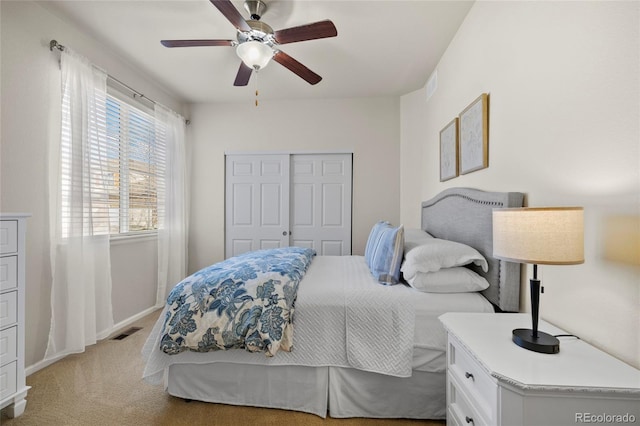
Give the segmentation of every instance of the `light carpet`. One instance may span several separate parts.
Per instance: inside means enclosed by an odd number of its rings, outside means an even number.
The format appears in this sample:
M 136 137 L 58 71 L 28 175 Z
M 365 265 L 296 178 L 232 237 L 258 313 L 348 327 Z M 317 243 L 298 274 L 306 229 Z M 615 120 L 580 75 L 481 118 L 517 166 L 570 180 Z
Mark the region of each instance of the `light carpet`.
M 28 393 L 26 410 L 22 416 L 10 420 L 3 411 L 0 418 L 1 426 L 36 425 L 89 425 L 93 426 L 130 425 L 271 425 L 402 426 L 442 426 L 445 422 L 398 419 L 326 419 L 310 414 L 281 410 L 186 401 L 169 395 L 159 386 L 152 386 L 141 379 L 145 361 L 141 355 L 141 349 L 158 316 L 158 311 L 131 325 L 142 329 L 122 340 L 106 339 L 87 348 L 84 353 L 69 356 L 27 377 L 27 385 L 32 387 Z

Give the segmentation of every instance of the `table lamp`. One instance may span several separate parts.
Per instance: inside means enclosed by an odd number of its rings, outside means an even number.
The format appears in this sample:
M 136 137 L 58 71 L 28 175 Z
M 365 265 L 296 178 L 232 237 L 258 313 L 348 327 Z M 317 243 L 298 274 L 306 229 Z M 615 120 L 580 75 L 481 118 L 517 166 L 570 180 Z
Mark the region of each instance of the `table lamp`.
M 577 207 L 548 207 L 544 208 L 509 208 L 493 210 L 493 257 L 507 261 L 533 264 L 533 277 L 530 281 L 532 329 L 513 329 L 512 339 L 514 343 L 526 349 L 537 352 L 550 354 L 559 353 L 559 341 L 556 337 L 538 330 L 538 322 L 540 295 L 540 281 L 537 276 L 537 268 L 538 264 L 555 265 L 568 265 L 584 263 L 583 208 Z

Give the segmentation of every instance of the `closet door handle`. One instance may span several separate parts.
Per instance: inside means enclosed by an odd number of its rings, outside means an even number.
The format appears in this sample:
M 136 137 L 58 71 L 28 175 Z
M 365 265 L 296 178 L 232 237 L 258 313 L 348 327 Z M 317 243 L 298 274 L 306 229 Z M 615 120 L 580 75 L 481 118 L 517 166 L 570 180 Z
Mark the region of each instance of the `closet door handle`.
M 282 235 L 285 236 L 289 235 L 288 234 L 287 231 L 283 231 Z
M 473 374 L 469 373 L 470 372 L 465 372 L 465 377 L 468 378 L 472 378 L 470 379 L 475 380 Z
M 474 424 L 474 422 L 473 418 L 472 418 L 468 416 L 467 417 L 466 415 L 465 420 L 468 425 L 469 423 Z

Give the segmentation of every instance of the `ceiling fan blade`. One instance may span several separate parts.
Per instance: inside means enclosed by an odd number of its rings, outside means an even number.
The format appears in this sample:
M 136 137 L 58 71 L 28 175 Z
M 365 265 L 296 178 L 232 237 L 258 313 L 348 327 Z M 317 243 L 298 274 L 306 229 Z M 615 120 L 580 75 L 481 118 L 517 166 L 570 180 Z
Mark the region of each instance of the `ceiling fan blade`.
M 252 69 L 244 64 L 244 62 L 241 62 L 234 82 L 234 86 L 246 86 L 248 83 L 252 73 Z
M 273 57 L 273 61 L 274 60 L 290 70 L 309 83 L 309 84 L 314 85 L 321 81 L 322 77 L 315 73 L 305 66 L 287 54 L 281 51 L 277 51 Z
M 325 20 L 314 23 L 275 31 L 274 36 L 275 39 L 278 44 L 283 44 L 302 41 L 325 38 L 337 36 L 337 29 L 331 20 Z
M 210 0 L 213 5 L 239 30 L 244 31 L 251 31 L 251 27 L 247 23 L 240 13 L 231 2 L 230 0 Z
M 161 40 L 161 44 L 166 47 L 172 48 L 175 47 L 187 47 L 210 46 L 232 46 L 232 40 L 214 40 L 200 39 L 198 40 Z

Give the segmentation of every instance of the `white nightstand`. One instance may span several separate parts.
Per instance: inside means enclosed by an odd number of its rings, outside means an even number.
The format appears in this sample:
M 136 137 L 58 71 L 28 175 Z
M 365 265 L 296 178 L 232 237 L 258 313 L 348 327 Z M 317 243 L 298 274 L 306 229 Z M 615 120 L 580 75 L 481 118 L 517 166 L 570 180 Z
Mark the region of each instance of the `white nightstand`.
M 464 426 L 497 425 L 527 425 L 536 426 L 575 425 L 580 423 L 603 424 L 640 424 L 640 371 L 577 338 L 560 338 L 560 354 L 541 354 L 524 349 L 511 342 L 512 328 L 531 328 L 530 314 L 484 314 L 448 313 L 439 317 L 448 333 L 447 364 L 447 424 Z M 539 329 L 555 335 L 567 333 L 541 320 Z

